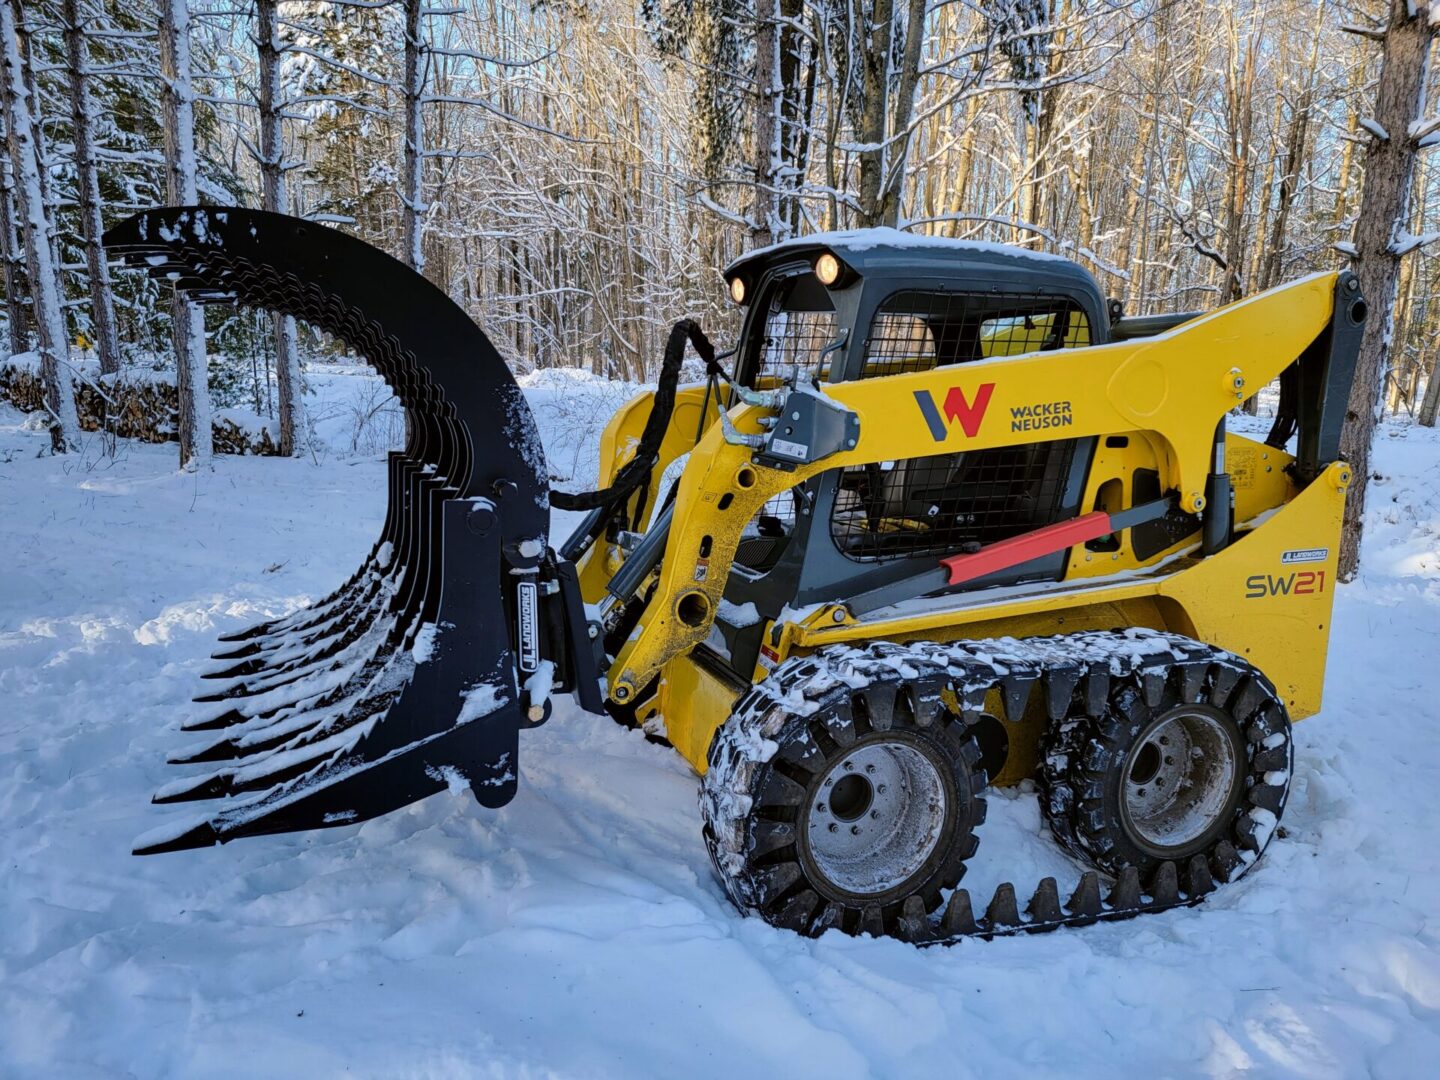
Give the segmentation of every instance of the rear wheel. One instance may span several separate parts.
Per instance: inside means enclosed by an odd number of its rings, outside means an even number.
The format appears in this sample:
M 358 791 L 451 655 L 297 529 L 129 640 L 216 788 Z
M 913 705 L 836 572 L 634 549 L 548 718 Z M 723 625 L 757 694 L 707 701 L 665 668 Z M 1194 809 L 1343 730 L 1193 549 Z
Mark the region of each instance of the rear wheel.
M 942 891 L 955 886 L 978 843 L 973 830 L 985 819 L 980 747 L 944 701 L 949 685 L 944 669 L 885 642 L 864 649 L 838 648 L 785 663 L 745 697 L 712 742 L 702 798 L 706 839 L 718 876 L 735 904 L 773 924 L 809 934 L 834 926 L 848 932 L 895 933 L 907 901 L 917 897 L 926 914 L 940 906 Z
M 1145 874 L 1166 861 L 1181 865 L 1201 854 L 1219 881 L 1233 880 L 1255 860 L 1270 840 L 1288 796 L 1292 751 L 1288 713 L 1271 685 L 1258 670 L 1226 652 L 1210 649 L 1208 658 L 1189 657 L 1183 668 L 1152 659 L 1128 678 L 1117 680 L 1094 712 L 1077 696 L 1071 713 L 1050 728 L 1042 754 L 1042 804 L 1053 834 L 1069 850 L 1111 876 L 1132 865 Z

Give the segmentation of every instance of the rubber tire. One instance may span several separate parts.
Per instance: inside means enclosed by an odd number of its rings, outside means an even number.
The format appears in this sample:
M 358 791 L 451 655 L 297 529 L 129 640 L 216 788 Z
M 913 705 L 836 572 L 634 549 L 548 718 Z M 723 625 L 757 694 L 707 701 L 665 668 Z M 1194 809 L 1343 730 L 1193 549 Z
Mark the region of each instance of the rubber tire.
M 1056 841 L 1079 858 L 1112 878 L 1127 866 L 1136 866 L 1144 879 L 1163 861 L 1180 862 L 1203 853 L 1217 881 L 1233 881 L 1249 869 L 1272 839 L 1287 801 L 1293 766 L 1293 744 L 1288 713 L 1271 683 L 1254 666 L 1222 650 L 1206 647 L 1182 666 L 1149 658 L 1128 675 L 1113 679 L 1104 709 L 1098 716 L 1086 713 L 1083 693 L 1077 691 L 1066 719 L 1051 725 L 1042 744 L 1040 782 L 1044 814 Z M 1130 834 L 1121 813 L 1125 767 L 1130 750 L 1155 720 L 1180 705 L 1208 705 L 1235 727 L 1244 750 L 1242 787 L 1222 829 L 1163 859 L 1141 847 Z
M 941 905 L 943 893 L 956 886 L 979 843 L 973 831 L 985 820 L 984 777 L 978 743 L 940 697 L 950 684 L 943 668 L 890 643 L 873 643 L 862 650 L 841 646 L 785 662 L 745 696 L 712 740 L 701 800 L 705 839 L 717 877 L 735 906 L 776 926 L 812 936 L 834 926 L 848 933 L 897 934 L 905 901 L 917 896 L 927 916 Z M 903 732 L 905 740 L 920 744 L 940 770 L 947 797 L 947 820 L 933 854 L 907 881 L 885 893 L 864 897 L 845 893 L 824 879 L 804 849 L 799 820 L 829 764 L 861 742 L 882 738 L 887 730 Z

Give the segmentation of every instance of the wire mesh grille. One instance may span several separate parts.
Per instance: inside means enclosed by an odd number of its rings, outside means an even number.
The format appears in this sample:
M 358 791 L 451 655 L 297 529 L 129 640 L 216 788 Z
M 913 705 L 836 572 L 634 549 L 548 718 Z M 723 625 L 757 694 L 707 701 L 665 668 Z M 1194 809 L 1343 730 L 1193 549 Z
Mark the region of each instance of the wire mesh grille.
M 764 504 L 743 530 L 736 554 L 736 562 L 752 570 L 768 570 L 778 559 L 794 530 L 796 520 L 798 500 L 803 497 L 799 488 L 776 494 Z
M 831 518 L 831 534 L 840 550 L 855 559 L 874 560 L 959 553 L 966 544 L 991 544 L 1052 523 L 1062 511 L 1076 441 L 1058 440 L 1020 446 L 963 452 L 844 469 Z M 891 296 L 878 310 L 867 339 L 862 377 L 899 374 L 992 357 L 1090 345 L 1089 325 L 1084 312 L 1071 298 L 1033 295 L 986 295 L 906 291 Z
M 986 358 L 1090 345 L 1089 323 L 1082 308 L 1072 298 L 1021 294 L 995 295 L 906 291 L 891 295 L 877 311 L 867 339 L 862 378 L 919 371 Z
M 773 310 L 766 324 L 758 370 L 759 379 L 784 383 L 797 374 L 804 376 L 814 375 L 822 381 L 828 378 L 828 363 L 822 365 L 819 361 L 820 353 L 836 338 L 836 317 L 834 312 Z
M 855 559 L 879 559 L 959 553 L 965 544 L 992 544 L 1053 522 L 1062 506 L 1076 441 L 1059 441 L 919 458 L 843 470 L 831 523 L 832 536 L 841 551 Z
M 776 281 L 769 291 L 754 370 L 757 383 L 770 384 L 791 379 L 798 374 L 806 378 L 813 376 L 823 381 L 829 376 L 829 353 L 822 359 L 822 353 L 837 337 L 837 319 L 828 293 L 811 272 L 804 272 Z

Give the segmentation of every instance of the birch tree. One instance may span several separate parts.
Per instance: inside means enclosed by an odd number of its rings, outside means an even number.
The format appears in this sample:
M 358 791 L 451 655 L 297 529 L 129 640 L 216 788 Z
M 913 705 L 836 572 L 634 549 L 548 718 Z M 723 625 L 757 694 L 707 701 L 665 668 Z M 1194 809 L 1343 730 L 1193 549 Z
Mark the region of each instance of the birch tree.
M 173 205 L 193 205 L 197 203 L 194 109 L 195 96 L 190 57 L 188 0 L 161 0 L 160 57 L 163 90 L 166 198 Z M 180 456 L 181 468 L 193 468 L 208 464 L 214 452 L 203 310 L 176 290 L 172 300 L 172 333 L 176 360 Z
M 28 346 L 27 323 L 27 312 L 22 298 L 24 253 L 17 226 L 17 212 L 11 163 L 8 152 L 0 158 L 0 264 L 5 292 L 9 351 L 11 355 L 25 352 Z M 0 137 L 8 148 L 8 121 L 0 132 Z
M 424 0 L 404 0 L 404 61 L 402 95 L 404 118 L 404 148 L 402 164 L 402 188 L 404 259 L 417 272 L 424 271 L 423 227 L 426 208 L 422 184 L 424 158 L 422 108 L 424 97 L 424 46 L 421 22 Z
M 0 88 L 11 166 L 16 182 L 16 209 L 24 235 L 33 310 L 53 450 L 58 453 L 79 449 L 80 433 L 69 360 L 57 267 L 50 241 L 52 230 L 48 207 L 42 195 L 41 163 L 35 136 L 38 126 L 32 110 L 36 103 L 30 90 L 19 47 L 19 25 L 25 16 L 19 0 L 0 1 L 0 62 L 3 66 L 3 84 Z

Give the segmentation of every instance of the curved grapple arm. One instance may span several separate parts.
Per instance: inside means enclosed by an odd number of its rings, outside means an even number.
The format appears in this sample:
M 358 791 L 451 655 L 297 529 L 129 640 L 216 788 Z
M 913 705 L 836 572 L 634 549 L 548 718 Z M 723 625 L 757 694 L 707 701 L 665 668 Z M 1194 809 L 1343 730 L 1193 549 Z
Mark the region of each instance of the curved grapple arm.
M 206 815 L 156 830 L 136 842 L 137 854 L 203 846 L 241 836 L 341 825 L 383 814 L 463 780 L 487 807 L 505 804 L 516 789 L 518 732 L 525 720 L 517 666 L 516 621 L 519 591 L 531 588 L 547 547 L 548 496 L 543 453 L 530 411 L 509 370 L 481 330 L 439 289 L 389 255 L 333 229 L 281 215 L 244 209 L 187 207 L 153 210 L 133 216 L 105 234 L 106 247 L 200 302 L 229 302 L 295 316 L 347 342 L 374 365 L 397 396 L 407 416 L 408 444 L 389 461 L 389 502 L 381 535 L 361 567 L 334 595 L 286 618 L 231 635 L 210 672 L 215 690 L 196 699 L 206 707 L 181 725 L 206 739 L 169 760 L 207 768 L 156 793 L 156 803 L 221 799 Z

